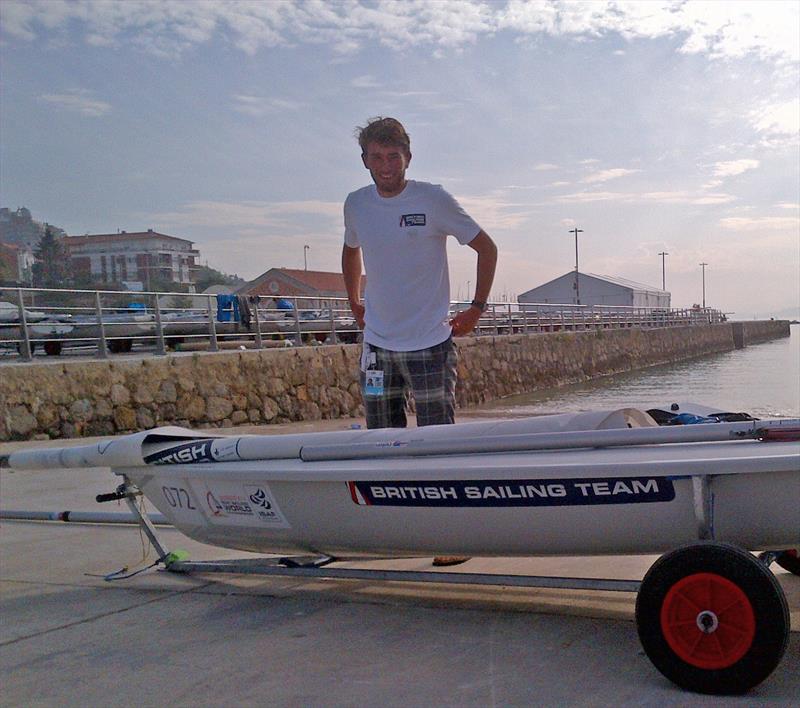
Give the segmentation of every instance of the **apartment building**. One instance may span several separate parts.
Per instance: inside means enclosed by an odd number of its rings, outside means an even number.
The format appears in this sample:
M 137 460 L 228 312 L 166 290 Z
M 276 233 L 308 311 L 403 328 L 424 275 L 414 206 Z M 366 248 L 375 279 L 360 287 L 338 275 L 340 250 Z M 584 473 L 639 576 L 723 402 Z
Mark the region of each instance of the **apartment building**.
M 188 286 L 190 291 L 193 281 L 193 274 L 199 254 L 192 241 L 156 232 L 152 228 L 144 232 L 126 232 L 65 237 L 60 242 L 67 248 L 74 274 L 78 276 L 88 276 L 93 282 L 112 283 L 140 283 L 144 289 L 149 290 L 155 281 L 165 281 Z

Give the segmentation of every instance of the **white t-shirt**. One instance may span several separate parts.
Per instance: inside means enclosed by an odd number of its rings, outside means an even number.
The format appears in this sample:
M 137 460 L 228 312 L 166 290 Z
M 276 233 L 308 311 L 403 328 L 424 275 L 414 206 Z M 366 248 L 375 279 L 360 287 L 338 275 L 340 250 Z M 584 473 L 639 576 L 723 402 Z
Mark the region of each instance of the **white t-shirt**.
M 463 245 L 473 240 L 481 230 L 480 226 L 468 216 L 455 199 L 439 185 L 409 180 L 401 194 L 388 198 L 381 197 L 373 184 L 349 194 L 344 204 L 345 245 L 362 250 L 366 274 L 364 342 L 393 351 L 412 351 L 428 348 L 446 340 L 451 333 L 448 317 L 450 293 L 446 245 L 446 237 L 451 234 Z

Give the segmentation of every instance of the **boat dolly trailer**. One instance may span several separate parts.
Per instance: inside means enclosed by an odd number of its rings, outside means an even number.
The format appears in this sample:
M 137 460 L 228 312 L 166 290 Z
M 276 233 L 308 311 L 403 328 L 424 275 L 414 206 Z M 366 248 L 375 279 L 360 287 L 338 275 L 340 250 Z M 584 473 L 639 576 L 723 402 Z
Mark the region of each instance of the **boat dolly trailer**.
M 230 573 L 637 592 L 636 625 L 645 652 L 661 673 L 686 690 L 719 694 L 744 693 L 767 678 L 780 661 L 789 641 L 789 612 L 783 590 L 768 566 L 774 561 L 800 576 L 800 420 L 783 419 L 660 427 L 640 409 L 629 409 L 417 428 L 285 435 L 212 436 L 209 432 L 164 427 L 79 447 L 15 451 L 4 462 L 17 469 L 109 466 L 123 481 L 114 492 L 96 497 L 98 501 L 125 500 L 168 571 L 187 573 Z M 329 563 L 344 555 L 417 556 L 442 553 L 475 556 L 662 554 L 641 581 L 465 573 L 418 572 L 329 567 Z M 190 538 L 213 545 L 255 552 L 305 554 L 283 558 L 195 561 L 165 546 L 138 500 L 146 496 L 169 522 Z

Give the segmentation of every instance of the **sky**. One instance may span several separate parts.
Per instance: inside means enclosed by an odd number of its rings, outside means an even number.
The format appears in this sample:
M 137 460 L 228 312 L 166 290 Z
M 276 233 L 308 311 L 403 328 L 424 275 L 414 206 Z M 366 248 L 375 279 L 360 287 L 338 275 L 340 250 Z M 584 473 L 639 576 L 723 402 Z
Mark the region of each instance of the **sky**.
M 575 268 L 574 227 L 578 227 L 579 269 L 661 287 L 663 261 L 674 308 L 701 302 L 703 261 L 707 304 L 745 319 L 800 308 L 800 3 L 795 0 L 748 2 L 557 2 L 514 0 L 274 0 L 266 2 L 141 1 L 1 2 L 0 8 L 0 206 L 30 208 L 35 219 L 63 227 L 70 235 L 152 229 L 194 241 L 202 262 L 250 280 L 272 267 L 304 268 L 339 271 L 343 233 L 342 204 L 348 193 L 370 182 L 353 133 L 378 114 L 400 118 L 411 136 L 410 178 L 442 184 L 498 244 L 499 258 L 492 300 L 505 301 Z M 450 238 L 451 297 L 468 300 L 475 288 L 475 253 Z

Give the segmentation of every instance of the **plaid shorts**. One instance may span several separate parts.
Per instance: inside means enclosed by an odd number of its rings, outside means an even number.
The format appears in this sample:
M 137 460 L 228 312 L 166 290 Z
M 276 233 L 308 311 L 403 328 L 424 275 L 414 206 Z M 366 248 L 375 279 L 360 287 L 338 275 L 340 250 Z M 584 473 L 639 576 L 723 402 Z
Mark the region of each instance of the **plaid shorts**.
M 369 368 L 383 372 L 383 394 L 366 393 L 366 372 L 360 371 L 360 380 L 364 401 L 368 428 L 407 427 L 406 400 L 409 389 L 413 395 L 416 411 L 418 426 L 441 424 L 451 424 L 455 422 L 455 394 L 458 358 L 456 346 L 451 337 L 442 343 L 423 350 L 400 352 L 391 351 L 371 345 L 367 345 L 376 356 L 376 363 Z

